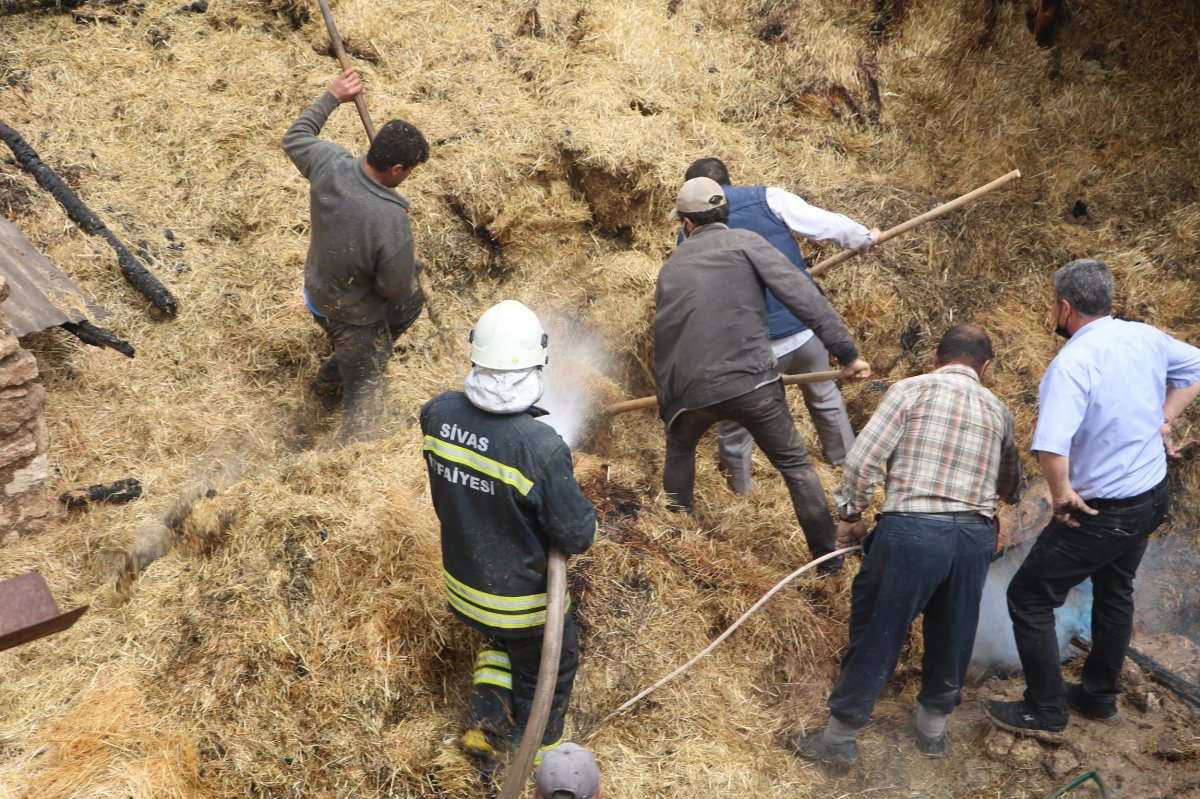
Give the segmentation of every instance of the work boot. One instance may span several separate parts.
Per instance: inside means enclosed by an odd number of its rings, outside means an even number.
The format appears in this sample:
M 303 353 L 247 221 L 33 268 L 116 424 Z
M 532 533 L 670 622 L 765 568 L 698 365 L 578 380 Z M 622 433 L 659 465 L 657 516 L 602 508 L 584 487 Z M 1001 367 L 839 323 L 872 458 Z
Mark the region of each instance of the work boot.
M 338 397 L 342 392 L 342 381 L 339 364 L 334 356 L 329 356 L 319 369 L 313 387 L 315 393 L 324 398 L 331 399 Z
M 473 727 L 466 730 L 462 735 L 460 739 L 464 752 L 471 757 L 481 760 L 493 760 L 497 754 L 495 749 L 488 740 L 486 733 L 478 727 Z
M 1090 696 L 1080 683 L 1067 683 L 1066 693 L 1068 706 L 1083 716 L 1110 725 L 1116 725 L 1121 718 L 1115 702 L 1110 703 L 1097 700 Z
M 845 556 L 841 555 L 837 557 L 823 562 L 817 565 L 816 570 L 817 576 L 821 578 L 831 577 L 840 573 L 843 567 Z
M 830 743 L 826 741 L 823 731 L 803 736 L 798 733 L 790 736 L 784 744 L 796 754 L 806 759 L 842 768 L 847 768 L 856 764 L 859 759 L 857 743 L 854 739 L 843 743 Z
M 985 715 L 997 726 L 1004 730 L 1050 743 L 1060 743 L 1064 737 L 1065 723 L 1054 724 L 1039 716 L 1023 701 L 1011 701 L 987 700 L 984 706 Z

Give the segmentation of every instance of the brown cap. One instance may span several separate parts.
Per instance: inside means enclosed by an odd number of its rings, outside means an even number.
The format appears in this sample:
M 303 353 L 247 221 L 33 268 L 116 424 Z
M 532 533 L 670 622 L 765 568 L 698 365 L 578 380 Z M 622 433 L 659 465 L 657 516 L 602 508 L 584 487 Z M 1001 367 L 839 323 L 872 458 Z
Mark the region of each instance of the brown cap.
M 685 182 L 677 196 L 675 206 L 675 215 L 687 213 L 700 213 L 724 206 L 727 202 L 721 186 L 715 181 L 707 177 L 696 177 Z

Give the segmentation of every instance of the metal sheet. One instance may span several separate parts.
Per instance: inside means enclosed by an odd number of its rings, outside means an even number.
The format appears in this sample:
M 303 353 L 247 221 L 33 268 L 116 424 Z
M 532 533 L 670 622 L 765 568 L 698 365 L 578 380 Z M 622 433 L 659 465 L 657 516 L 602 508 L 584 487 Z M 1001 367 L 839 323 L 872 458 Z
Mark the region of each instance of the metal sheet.
M 106 317 L 108 312 L 86 298 L 67 276 L 50 263 L 8 220 L 0 216 L 0 276 L 9 284 L 10 297 L 0 305 L 0 314 L 6 318 L 15 334 L 19 337 L 67 322 L 94 321 Z
M 44 578 L 36 571 L 0 582 L 0 651 L 67 629 L 87 610 L 87 605 L 62 614 L 59 609 Z

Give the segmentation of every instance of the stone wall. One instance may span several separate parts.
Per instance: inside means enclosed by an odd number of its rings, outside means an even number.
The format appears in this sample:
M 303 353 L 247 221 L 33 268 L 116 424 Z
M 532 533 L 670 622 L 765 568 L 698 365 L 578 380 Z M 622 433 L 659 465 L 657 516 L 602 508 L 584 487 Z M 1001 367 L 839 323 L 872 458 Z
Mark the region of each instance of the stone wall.
M 38 380 L 37 362 L 32 354 L 23 350 L 4 317 L 2 304 L 9 294 L 8 285 L 0 277 L 0 488 L 0 546 L 20 537 L 40 532 L 46 524 L 48 512 L 45 484 L 48 472 L 48 436 L 44 413 L 44 388 Z

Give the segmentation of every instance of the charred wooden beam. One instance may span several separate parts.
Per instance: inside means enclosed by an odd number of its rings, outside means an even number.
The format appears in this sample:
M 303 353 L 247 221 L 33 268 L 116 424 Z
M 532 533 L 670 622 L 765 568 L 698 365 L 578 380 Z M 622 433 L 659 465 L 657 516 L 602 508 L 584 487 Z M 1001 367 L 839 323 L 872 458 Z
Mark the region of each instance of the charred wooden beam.
M 85 319 L 77 323 L 73 322 L 64 322 L 59 326 L 71 333 L 87 344 L 100 347 L 111 348 L 130 358 L 135 357 L 135 349 L 130 343 L 120 338 L 105 328 L 93 324 Z
M 22 169 L 34 176 L 39 185 L 53 196 L 76 224 L 87 233 L 103 237 L 116 252 L 120 269 L 127 282 L 136 289 L 156 307 L 170 316 L 175 316 L 179 310 L 177 300 L 165 286 L 142 264 L 99 218 L 75 193 L 66 182 L 45 163 L 19 133 L 0 121 L 0 138 L 9 146 Z
M 59 500 L 69 508 L 82 508 L 96 502 L 105 502 L 113 504 L 123 504 L 134 500 L 141 496 L 142 490 L 139 478 L 125 478 L 108 485 L 100 484 L 72 489 L 60 495 Z
M 1130 645 L 1127 650 L 1127 657 L 1140 667 L 1150 678 L 1172 691 L 1179 698 L 1195 707 L 1200 708 L 1200 687 L 1182 678 L 1152 658 L 1142 653 Z M 1077 636 L 1072 638 L 1071 644 L 1086 654 L 1092 650 L 1089 642 Z
M 85 0 L 0 0 L 0 15 L 24 13 L 24 12 L 45 10 L 46 11 L 67 11 L 82 5 Z
M 1183 679 L 1153 659 L 1130 646 L 1126 656 L 1144 670 L 1153 679 L 1166 687 L 1183 700 L 1195 707 L 1200 708 L 1200 687 Z

